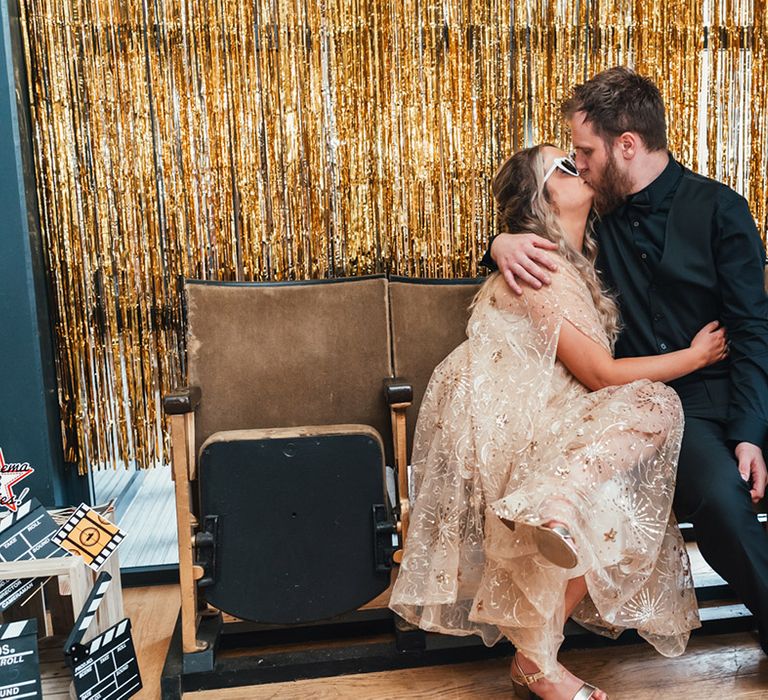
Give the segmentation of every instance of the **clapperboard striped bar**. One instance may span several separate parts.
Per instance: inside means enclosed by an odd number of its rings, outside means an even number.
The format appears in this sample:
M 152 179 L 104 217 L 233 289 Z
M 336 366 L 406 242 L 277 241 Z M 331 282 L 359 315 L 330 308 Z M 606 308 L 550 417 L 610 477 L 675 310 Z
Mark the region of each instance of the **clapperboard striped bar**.
M 0 697 L 27 698 L 41 698 L 42 694 L 37 641 L 37 620 L 33 619 L 25 620 L 0 625 Z
M 16 512 L 11 512 L 0 520 L 0 534 L 1 534 L 15 523 L 27 516 L 31 512 L 33 503 L 37 503 L 36 499 L 30 499 L 21 504 L 18 508 Z
M 81 504 L 53 537 L 53 541 L 59 546 L 72 554 L 82 557 L 86 564 L 94 570 L 98 570 L 115 550 L 125 537 L 124 533 L 113 523 L 102 517 L 94 510 L 85 504 Z
M 26 635 L 36 633 L 37 629 L 37 623 L 35 618 L 26 620 L 11 622 L 0 626 L 0 641 L 4 641 Z
M 130 620 L 126 618 L 116 625 L 110 628 L 100 635 L 92 640 L 87 646 L 87 653 L 92 655 L 108 645 L 116 638 L 122 637 L 130 626 Z
M 73 672 L 75 690 L 79 699 L 117 700 L 130 697 L 143 688 L 132 638 L 130 620 L 126 618 L 93 639 L 85 646 L 82 641 L 112 580 L 110 574 L 103 572 L 99 576 L 80 613 L 65 646 L 65 656 Z
M 112 578 L 110 574 L 106 572 L 102 572 L 98 577 L 87 599 L 75 622 L 73 629 L 67 640 L 65 649 L 71 649 L 76 645 L 81 644 L 83 638 L 95 616 L 103 598 L 107 591 L 111 583 Z

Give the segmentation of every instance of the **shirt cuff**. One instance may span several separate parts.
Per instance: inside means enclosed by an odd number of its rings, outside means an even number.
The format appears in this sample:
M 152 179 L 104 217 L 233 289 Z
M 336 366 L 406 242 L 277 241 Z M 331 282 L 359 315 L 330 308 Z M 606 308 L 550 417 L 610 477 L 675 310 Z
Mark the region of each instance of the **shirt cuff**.
M 495 262 L 491 256 L 491 246 L 496 236 L 495 235 L 490 238 L 487 249 L 483 257 L 480 261 L 480 264 L 485 267 L 493 271 L 499 270 Z
M 765 421 L 751 415 L 739 415 L 730 419 L 727 426 L 726 439 L 730 442 L 737 444 L 741 442 L 748 442 L 756 445 L 762 448 L 765 446 L 768 435 L 768 426 Z

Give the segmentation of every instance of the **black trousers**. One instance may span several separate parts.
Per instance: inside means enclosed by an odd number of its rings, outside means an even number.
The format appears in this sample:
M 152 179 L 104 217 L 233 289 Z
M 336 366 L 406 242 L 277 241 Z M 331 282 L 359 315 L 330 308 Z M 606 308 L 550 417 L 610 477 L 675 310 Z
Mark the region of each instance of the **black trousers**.
M 686 421 L 679 462 L 674 507 L 678 522 L 693 522 L 699 548 L 706 561 L 732 588 L 756 618 L 762 649 L 768 654 L 768 535 L 758 521 L 751 502 L 748 485 L 740 476 L 732 447 L 726 443 L 724 414 L 726 408 L 720 396 L 705 387 L 705 396 L 699 389 L 688 394 L 679 390 L 686 414 Z M 696 416 L 706 411 L 712 413 L 711 417 Z M 703 398 L 709 405 L 701 404 Z

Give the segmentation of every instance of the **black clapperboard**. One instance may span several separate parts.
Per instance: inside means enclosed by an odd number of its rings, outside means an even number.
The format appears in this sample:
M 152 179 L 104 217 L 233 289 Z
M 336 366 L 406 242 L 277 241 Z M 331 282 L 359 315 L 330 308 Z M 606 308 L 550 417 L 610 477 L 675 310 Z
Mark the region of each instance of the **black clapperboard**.
M 37 622 L 35 618 L 0 625 L 0 697 L 11 697 L 15 699 L 28 698 L 42 698 L 42 694 L 37 639 Z
M 77 619 L 64 648 L 65 658 L 73 673 L 75 690 L 79 700 L 116 700 L 130 697 L 143 688 L 132 638 L 130 621 L 127 617 L 84 645 L 82 641 L 111 582 L 112 576 L 104 571 L 98 577 Z
M 53 542 L 52 538 L 59 528 L 43 506 L 34 497 L 19 506 L 17 512 L 8 515 L 0 521 L 0 561 L 6 562 L 67 556 L 69 555 Z M 43 579 L 9 579 L 0 581 L 0 612 L 5 610 L 18 600 L 34 589 Z

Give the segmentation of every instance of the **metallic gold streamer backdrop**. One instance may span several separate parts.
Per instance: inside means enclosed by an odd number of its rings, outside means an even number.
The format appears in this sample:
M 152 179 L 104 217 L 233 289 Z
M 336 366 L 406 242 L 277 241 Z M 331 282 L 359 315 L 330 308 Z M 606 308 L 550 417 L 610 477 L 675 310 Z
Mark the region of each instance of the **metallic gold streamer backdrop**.
M 84 467 L 133 463 L 147 467 L 168 457 L 159 398 L 184 376 L 183 319 L 179 292 L 181 278 L 269 280 L 342 276 L 384 271 L 412 275 L 456 276 L 477 274 L 477 262 L 495 225 L 488 183 L 500 161 L 515 148 L 547 139 L 568 146 L 557 108 L 571 86 L 608 66 L 627 63 L 658 81 L 668 105 L 672 150 L 689 166 L 729 182 L 748 197 L 763 235 L 766 230 L 766 168 L 768 164 L 768 75 L 766 7 L 760 0 L 630 0 L 620 3 L 593 0 L 483 1 L 367 0 L 23 0 L 22 8 L 40 211 L 56 317 L 58 372 L 67 458 Z

